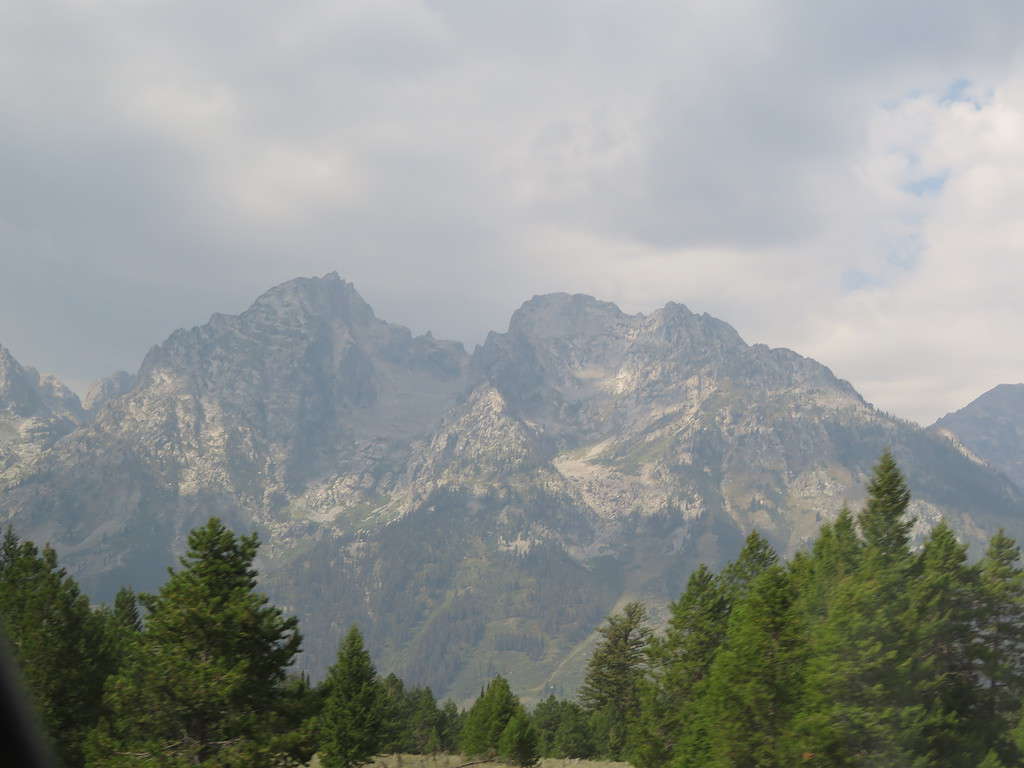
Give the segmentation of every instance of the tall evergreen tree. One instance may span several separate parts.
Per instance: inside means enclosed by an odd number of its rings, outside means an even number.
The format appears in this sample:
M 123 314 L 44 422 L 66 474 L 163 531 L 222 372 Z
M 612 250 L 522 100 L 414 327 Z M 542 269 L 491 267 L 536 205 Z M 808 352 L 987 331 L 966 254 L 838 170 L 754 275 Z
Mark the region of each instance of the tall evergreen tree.
M 967 551 L 946 523 L 942 522 L 932 530 L 919 556 L 918 572 L 910 586 L 910 615 L 907 624 L 913 633 L 913 660 L 911 672 L 914 698 L 923 708 L 921 742 L 915 751 L 922 756 L 926 765 L 947 768 L 974 768 L 986 751 L 979 715 L 980 692 L 976 674 L 977 643 L 975 638 L 976 614 L 979 593 L 978 568 L 967 565 Z
M 274 766 L 291 757 L 299 761 L 304 755 L 287 753 L 296 746 L 287 736 L 297 725 L 280 710 L 288 669 L 299 650 L 300 639 L 295 618 L 287 618 L 256 591 L 256 571 L 251 567 L 259 545 L 256 535 L 237 537 L 214 517 L 206 525 L 191 532 L 180 570 L 170 570 L 168 580 L 156 595 L 142 596 L 149 615 L 137 640 L 128 645 L 127 656 L 119 671 L 108 680 L 103 701 L 110 717 L 90 737 L 89 764 L 98 767 L 134 766 L 147 761 L 163 766 L 206 764 L 221 766 Z
M 6 633 L 14 656 L 43 726 L 55 743 L 55 750 L 68 768 L 83 765 L 82 747 L 87 732 L 96 725 L 101 709 L 103 683 L 116 661 L 107 640 L 104 618 L 91 610 L 88 601 L 75 582 L 58 563 L 55 551 L 47 546 L 40 552 L 32 542 L 22 541 L 8 528 L 0 545 L 0 624 Z
M 641 691 L 641 713 L 632 739 L 631 759 L 642 768 L 657 768 L 667 762 L 683 737 L 692 747 L 705 741 L 698 731 L 700 724 L 695 708 L 703 684 L 725 633 L 729 606 L 726 592 L 720 580 L 702 563 L 691 575 L 685 590 L 679 599 L 671 604 L 668 626 L 664 638 L 653 638 L 649 647 L 650 674 Z
M 856 570 L 839 580 L 830 596 L 826 619 L 812 632 L 803 706 L 795 722 L 795 757 L 814 759 L 814 766 L 904 766 L 912 764 L 913 749 L 921 740 L 923 709 L 912 697 L 913 632 L 909 625 L 909 591 L 915 562 L 908 545 L 911 522 L 904 517 L 910 501 L 909 489 L 890 452 L 885 452 L 877 464 L 868 487 L 868 500 L 858 520 L 866 542 Z
M 736 603 L 744 597 L 750 584 L 760 575 L 778 562 L 778 555 L 763 536 L 755 530 L 748 534 L 738 557 L 723 570 L 720 577 L 723 589 L 730 604 Z
M 809 572 L 805 578 L 799 580 L 799 599 L 809 620 L 815 623 L 825 618 L 828 602 L 836 586 L 858 569 L 863 552 L 863 543 L 858 537 L 853 514 L 845 505 L 835 521 L 822 525 L 807 563 Z
M 647 619 L 646 607 L 640 602 L 632 602 L 625 605 L 621 613 L 610 616 L 598 631 L 601 638 L 589 661 L 584 682 L 577 697 L 587 711 L 601 714 L 592 721 L 602 726 L 603 733 L 597 734 L 603 752 L 615 759 L 619 759 L 625 754 L 628 733 L 640 713 L 640 691 L 647 668 L 647 647 L 652 635 Z
M 980 565 L 980 594 L 977 623 L 977 639 L 978 669 L 984 690 L 981 694 L 980 715 L 987 741 L 1000 759 L 1008 765 L 1024 759 L 1024 753 L 1019 753 L 1009 734 L 1016 725 L 1020 703 L 1024 698 L 1024 571 L 1020 564 L 1020 547 L 1000 529 L 991 539 Z
M 380 754 L 407 753 L 412 751 L 410 731 L 411 713 L 410 702 L 402 680 L 392 672 L 381 683 L 381 736 L 378 748 Z
M 327 692 L 319 722 L 319 753 L 321 764 L 327 768 L 351 768 L 370 762 L 379 749 L 384 733 L 385 698 L 382 686 L 358 628 L 354 624 L 340 644 L 336 662 L 328 672 L 325 687 Z
M 542 757 L 578 759 L 592 757 L 594 752 L 586 714 L 577 702 L 569 700 L 559 700 L 553 694 L 534 707 L 531 718 L 538 735 L 538 752 Z
M 521 710 L 521 705 L 511 690 L 506 679 L 498 675 L 488 685 L 465 716 L 460 737 L 460 748 L 464 754 L 475 757 L 493 758 L 498 753 L 500 737 L 509 721 L 515 713 Z
M 520 707 L 513 714 L 503 730 L 498 743 L 498 753 L 505 762 L 524 768 L 528 768 L 535 765 L 538 761 L 539 757 L 536 731 L 530 719 Z
M 458 750 L 462 728 L 463 714 L 452 700 L 447 700 L 440 709 L 438 730 L 439 734 L 439 751 L 452 753 Z
M 709 741 L 709 766 L 724 768 L 752 766 L 759 768 L 781 768 L 792 763 L 784 748 L 784 740 L 801 695 L 805 640 L 802 618 L 796 610 L 797 595 L 787 570 L 774 564 L 751 582 L 746 596 L 732 611 L 725 640 L 712 665 L 702 705 Z

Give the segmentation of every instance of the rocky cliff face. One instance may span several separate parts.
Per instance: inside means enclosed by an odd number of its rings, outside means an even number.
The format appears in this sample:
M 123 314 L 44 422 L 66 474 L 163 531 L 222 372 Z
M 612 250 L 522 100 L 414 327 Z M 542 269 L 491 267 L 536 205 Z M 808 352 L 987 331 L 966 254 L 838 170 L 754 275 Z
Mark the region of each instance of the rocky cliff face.
M 988 391 L 963 408 L 939 419 L 930 429 L 952 440 L 967 454 L 1006 474 L 1020 488 L 1024 489 L 1024 384 L 1002 384 Z
M 866 475 L 882 450 L 890 446 L 910 477 L 921 531 L 944 514 L 975 545 L 998 525 L 1021 534 L 1021 493 L 1002 476 L 966 456 L 947 440 L 877 411 L 822 365 L 787 350 L 748 345 L 725 323 L 674 303 L 648 315 L 630 315 L 588 296 L 536 296 L 515 313 L 506 333 L 494 333 L 469 357 L 460 345 L 412 334 L 377 318 L 350 284 L 333 276 L 292 281 L 269 291 L 241 316 L 215 316 L 204 326 L 176 333 L 149 353 L 129 391 L 101 398 L 92 418 L 4 475 L 0 506 L 23 536 L 53 541 L 88 588 L 101 599 L 125 582 L 152 589 L 189 528 L 213 514 L 263 535 L 263 583 L 273 599 L 300 615 L 306 638 L 304 664 L 316 674 L 330 663 L 338 638 L 350 622 L 359 622 L 382 667 L 456 696 L 472 696 L 485 676 L 503 672 L 527 695 L 576 686 L 596 624 L 621 601 L 642 597 L 659 606 L 678 595 L 690 570 L 701 560 L 715 565 L 735 554 L 745 534 L 755 527 L 788 553 L 805 544 L 844 503 L 858 504 Z
M 135 376 L 125 371 L 118 371 L 113 374 L 94 383 L 88 391 L 82 404 L 85 411 L 95 414 L 108 402 L 129 392 L 135 384 Z
M 5 475 L 12 471 L 15 465 L 32 459 L 48 449 L 61 437 L 68 434 L 85 421 L 86 415 L 76 395 L 53 376 L 41 376 L 35 369 L 22 366 L 5 347 L 0 346 L 0 484 Z

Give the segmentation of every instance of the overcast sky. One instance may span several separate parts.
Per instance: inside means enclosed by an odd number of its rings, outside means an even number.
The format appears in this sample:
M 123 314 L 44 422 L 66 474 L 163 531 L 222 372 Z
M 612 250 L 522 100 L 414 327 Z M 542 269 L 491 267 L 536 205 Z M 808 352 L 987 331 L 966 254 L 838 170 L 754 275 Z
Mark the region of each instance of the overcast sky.
M 474 345 L 491 329 L 504 330 L 511 312 L 531 295 L 553 291 L 586 292 L 645 313 L 673 299 L 731 322 L 748 341 L 786 346 L 824 362 L 881 408 L 926 423 L 997 384 L 1024 380 L 1024 10 L 1022 2 L 880 2 L 828 0 L 645 2 L 306 0 L 0 0 L 0 339 L 23 363 L 56 373 L 78 389 L 117 368 L 136 369 L 146 350 L 178 327 L 204 323 L 212 312 L 240 312 L 264 289 L 295 276 L 339 271 L 386 319 Z

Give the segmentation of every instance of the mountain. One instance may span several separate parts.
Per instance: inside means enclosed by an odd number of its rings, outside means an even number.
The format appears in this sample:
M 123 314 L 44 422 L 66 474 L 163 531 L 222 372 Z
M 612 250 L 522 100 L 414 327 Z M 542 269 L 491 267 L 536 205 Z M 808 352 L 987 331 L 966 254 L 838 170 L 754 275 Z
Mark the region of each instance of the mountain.
M 85 421 L 86 415 L 76 395 L 53 376 L 41 376 L 35 369 L 22 366 L 5 347 L 0 346 L 0 479 L 15 465 L 45 451 L 61 437 L 68 434 Z
M 82 404 L 86 412 L 93 413 L 97 411 L 108 402 L 129 392 L 135 384 L 135 376 L 125 371 L 116 371 L 115 373 L 94 383 L 88 391 Z
M 626 600 L 640 597 L 663 609 L 700 560 L 716 566 L 736 554 L 745 534 L 755 527 L 787 554 L 807 544 L 821 522 L 863 499 L 865 478 L 882 450 L 891 446 L 914 490 L 919 534 L 943 515 L 975 548 L 997 526 L 1022 535 L 1022 493 L 1002 475 L 972 460 L 946 439 L 879 412 L 825 367 L 792 351 L 747 344 L 723 321 L 672 303 L 648 315 L 630 315 L 588 296 L 561 294 L 534 297 L 515 312 L 505 333 L 493 333 L 474 351 L 381 321 L 350 284 L 334 276 L 293 280 L 266 293 L 240 316 L 215 315 L 206 325 L 177 332 L 149 353 L 124 393 L 103 398 L 83 424 L 9 470 L 0 484 L 0 507 L 21 535 L 51 542 L 93 596 L 107 599 L 122 583 L 152 590 L 189 529 L 215 513 L 240 530 L 260 531 L 263 586 L 277 603 L 300 616 L 305 637 L 303 664 L 317 676 L 332 660 L 338 639 L 351 622 L 358 622 L 382 668 L 461 699 L 475 695 L 483 678 L 501 672 L 529 697 L 576 687 L 600 619 Z
M 931 429 L 952 439 L 965 449 L 968 453 L 1004 473 L 1020 488 L 1024 489 L 1024 384 L 1002 384 L 983 394 L 963 408 L 939 419 Z

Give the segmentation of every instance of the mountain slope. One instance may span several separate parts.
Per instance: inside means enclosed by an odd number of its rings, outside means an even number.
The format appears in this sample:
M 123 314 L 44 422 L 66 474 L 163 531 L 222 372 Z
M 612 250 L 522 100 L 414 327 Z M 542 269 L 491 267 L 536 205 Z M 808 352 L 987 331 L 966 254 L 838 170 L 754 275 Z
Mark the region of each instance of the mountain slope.
M 0 488 L 0 506 L 22 535 L 52 541 L 94 595 L 105 598 L 124 582 L 152 589 L 188 529 L 212 513 L 263 536 L 263 583 L 273 599 L 299 615 L 306 640 L 303 664 L 316 675 L 325 669 L 347 624 L 358 621 L 382 667 L 461 698 L 475 695 L 482 678 L 502 671 L 527 695 L 576 687 L 594 628 L 618 603 L 640 597 L 659 607 L 677 595 L 700 560 L 716 565 L 735 555 L 745 534 L 756 527 L 787 553 L 807 543 L 822 522 L 863 497 L 863 482 L 881 451 L 890 446 L 911 480 L 920 532 L 943 515 L 975 546 L 998 525 L 1021 535 L 1022 495 L 1006 478 L 966 457 L 950 441 L 880 413 L 822 365 L 787 350 L 747 345 L 728 324 L 673 303 L 648 315 L 629 315 L 592 297 L 562 294 L 535 297 L 514 313 L 506 333 L 494 333 L 469 357 L 460 345 L 419 336 L 378 319 L 349 283 L 332 276 L 291 281 L 268 292 L 238 317 L 216 315 L 204 326 L 176 333 L 148 354 L 130 390 L 99 405 L 91 420 L 18 469 Z
M 86 415 L 76 395 L 53 376 L 41 376 L 35 369 L 22 366 L 5 347 L 0 346 L 0 479 L 10 472 L 16 464 L 29 460 L 48 449 L 61 437 L 69 433 L 85 421 Z
M 932 426 L 933 430 L 953 438 L 973 455 L 1006 474 L 1020 488 L 1024 488 L 1024 384 L 1002 384 L 983 394 L 962 409 L 942 417 Z

